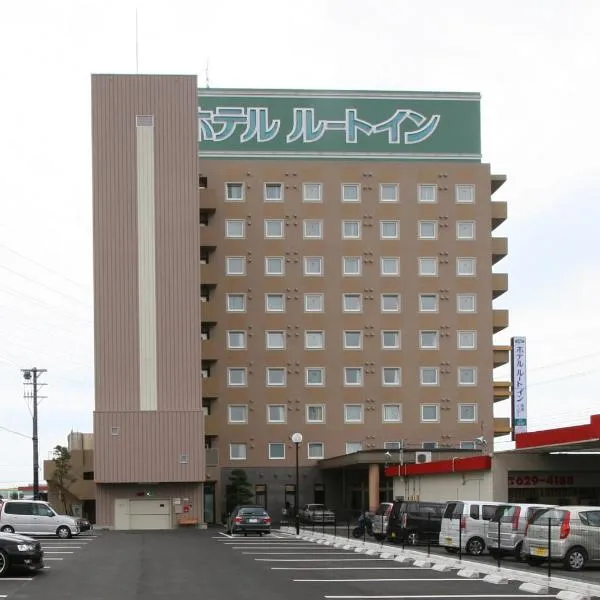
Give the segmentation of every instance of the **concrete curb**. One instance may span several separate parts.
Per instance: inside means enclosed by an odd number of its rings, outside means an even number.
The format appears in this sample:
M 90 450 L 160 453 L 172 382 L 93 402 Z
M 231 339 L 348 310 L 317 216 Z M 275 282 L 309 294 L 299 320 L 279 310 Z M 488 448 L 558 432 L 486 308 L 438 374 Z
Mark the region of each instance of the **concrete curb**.
M 500 585 L 504 584 L 508 584 L 508 579 L 499 574 L 489 574 L 485 576 L 484 576 L 483 580 L 489 583 Z
M 417 567 L 425 569 L 428 569 L 432 567 L 432 562 L 425 560 L 420 559 L 414 561 L 413 564 L 416 568 Z
M 560 591 L 556 596 L 558 600 L 587 600 L 587 596 L 576 592 L 566 591 Z
M 436 563 L 430 568 L 435 571 L 442 573 L 446 573 L 452 570 L 451 566 L 446 564 Z
M 524 582 L 519 586 L 519 590 L 535 594 L 548 594 L 548 587 L 542 584 L 528 582 Z
M 479 572 L 473 569 L 465 568 L 458 571 L 457 574 L 459 577 L 463 577 L 469 579 L 475 579 L 479 578 Z

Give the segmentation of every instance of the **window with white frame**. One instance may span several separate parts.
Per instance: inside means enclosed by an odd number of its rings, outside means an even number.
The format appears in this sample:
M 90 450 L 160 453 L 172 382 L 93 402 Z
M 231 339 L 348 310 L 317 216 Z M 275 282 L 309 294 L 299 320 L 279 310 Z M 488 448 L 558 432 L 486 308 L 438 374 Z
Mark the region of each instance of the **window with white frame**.
M 398 441 L 386 441 L 388 442 L 384 442 L 384 449 L 387 450 L 401 450 L 403 446 L 402 447 L 402 442 Z
M 315 219 L 305 219 L 303 222 L 303 239 L 322 239 L 323 235 L 323 221 Z
M 382 349 L 386 350 L 391 349 L 400 349 L 401 345 L 400 332 L 399 330 L 382 330 L 381 333 L 381 337 Z
M 244 424 L 248 422 L 248 405 L 228 405 L 228 423 L 233 424 Z
M 419 294 L 419 312 L 438 312 L 438 302 L 439 302 L 437 294 Z
M 363 443 L 361 442 L 346 442 L 345 446 L 346 454 L 351 454 L 356 453 L 362 451 L 363 447 Z
M 319 183 L 303 183 L 303 202 L 322 202 L 322 185 Z
M 313 330 L 309 331 L 305 331 L 305 349 L 309 350 L 313 350 L 315 349 L 320 350 L 324 349 L 325 343 L 325 335 L 324 331 L 316 331 Z
M 439 371 L 438 367 L 420 367 L 420 381 L 421 385 L 426 386 L 433 385 L 437 386 L 439 382 Z
M 399 221 L 383 220 L 380 223 L 380 235 L 381 239 L 398 239 L 400 234 L 400 226 Z
M 420 276 L 437 276 L 438 272 L 438 261 L 436 257 L 421 257 L 418 259 L 419 273 Z
M 344 407 L 344 423 L 362 423 L 364 419 L 363 418 L 363 408 L 362 404 L 346 404 Z
M 439 422 L 440 408 L 438 404 L 421 404 L 421 422 Z
M 470 450 L 474 450 L 475 448 L 475 441 L 461 441 L 460 444 L 460 449 Z
M 285 443 L 281 442 L 272 442 L 268 444 L 268 455 L 269 459 L 274 460 L 280 460 L 285 459 Z
M 437 228 L 438 224 L 437 221 L 429 221 L 419 221 L 418 226 L 418 239 L 426 239 L 433 240 L 437 239 Z
M 304 295 L 304 309 L 306 313 L 313 312 L 324 312 L 324 294 L 318 293 L 309 293 Z
M 400 294 L 381 294 L 381 312 L 400 312 L 401 306 Z
M 304 257 L 304 276 L 323 276 L 323 257 Z
M 438 448 L 438 442 L 434 441 L 423 441 L 422 444 L 422 449 L 426 450 L 430 450 Z
M 267 419 L 268 423 L 286 423 L 287 417 L 287 405 L 267 405 Z
M 457 312 L 462 313 L 472 313 L 476 312 L 476 294 L 472 293 L 465 293 L 461 294 L 457 294 Z
M 284 331 L 265 331 L 266 343 L 266 348 L 269 350 L 281 350 L 285 349 L 286 345 L 286 337 Z
M 384 423 L 398 423 L 402 422 L 402 412 L 400 404 L 385 404 L 382 408 L 382 419 Z
M 473 330 L 462 330 L 457 332 L 457 338 L 458 348 L 461 349 L 474 350 L 477 346 L 477 332 Z
M 241 219 L 229 219 L 225 221 L 225 234 L 226 238 L 245 238 L 245 220 Z
M 306 423 L 325 423 L 325 405 L 320 404 L 318 405 L 306 405 Z
M 265 219 L 264 224 L 264 230 L 265 238 L 270 239 L 284 239 L 284 219 Z
M 309 387 L 315 386 L 316 387 L 325 385 L 325 369 L 322 367 L 306 367 L 305 374 L 306 386 Z
M 266 370 L 266 385 L 269 387 L 281 387 L 286 385 L 286 369 L 282 367 L 268 367 Z
M 477 371 L 476 367 L 458 367 L 458 384 L 462 386 L 473 386 L 477 384 Z
M 229 454 L 230 460 L 246 460 L 247 456 L 247 447 L 246 443 L 229 443 Z
M 458 406 L 458 422 L 468 422 L 473 423 L 477 421 L 477 405 L 473 403 L 464 404 L 460 403 Z
M 343 312 L 362 312 L 362 294 L 347 293 L 343 293 Z
M 362 257 L 358 256 L 346 256 L 342 258 L 343 276 L 360 276 L 362 268 Z
M 418 184 L 418 202 L 423 203 L 433 203 L 437 202 L 437 185 L 433 184 Z
M 226 257 L 226 274 L 233 276 L 241 276 L 245 275 L 246 269 L 246 257 Z
M 472 258 L 459 257 L 457 260 L 457 276 L 476 276 L 476 259 Z
M 265 202 L 283 202 L 283 185 L 280 183 L 265 183 L 264 192 L 264 198 Z
M 363 382 L 363 371 L 362 367 L 344 367 L 344 386 L 361 386 Z
M 227 349 L 246 349 L 246 331 L 227 331 Z
M 283 276 L 285 273 L 285 261 L 284 257 L 265 257 L 265 275 L 270 276 Z
M 471 184 L 458 184 L 455 188 L 456 203 L 475 203 L 475 186 Z
M 400 367 L 382 367 L 382 386 L 401 386 L 402 382 L 402 373 Z
M 380 186 L 380 202 L 398 202 L 399 198 L 398 188 L 398 184 L 386 183 L 381 183 Z
M 226 295 L 226 304 L 227 312 L 245 312 L 246 308 L 246 294 L 239 294 L 231 293 Z
M 342 184 L 342 202 L 360 202 L 360 184 Z
M 277 313 L 285 312 L 285 294 L 281 293 L 266 293 L 265 296 L 265 311 L 268 312 L 279 312 Z
M 456 232 L 457 240 L 475 240 L 475 221 L 457 221 L 456 226 Z
M 400 257 L 381 257 L 380 262 L 380 270 L 382 276 L 396 276 L 400 275 Z
M 349 350 L 358 350 L 362 348 L 362 331 L 343 331 L 343 343 L 344 349 Z
M 232 387 L 243 386 L 247 386 L 247 373 L 246 368 L 240 367 L 229 367 L 227 373 L 228 371 L 228 386 Z
M 226 201 L 233 202 L 244 202 L 244 184 L 240 183 L 229 182 L 225 184 L 225 189 Z
M 361 221 L 357 220 L 343 220 L 342 223 L 342 239 L 360 239 L 361 235 Z
M 324 450 L 324 442 L 309 442 L 307 445 L 307 456 L 309 460 L 317 460 L 324 459 L 325 455 Z
M 420 330 L 419 335 L 420 349 L 438 349 L 439 345 L 439 332 L 434 330 Z

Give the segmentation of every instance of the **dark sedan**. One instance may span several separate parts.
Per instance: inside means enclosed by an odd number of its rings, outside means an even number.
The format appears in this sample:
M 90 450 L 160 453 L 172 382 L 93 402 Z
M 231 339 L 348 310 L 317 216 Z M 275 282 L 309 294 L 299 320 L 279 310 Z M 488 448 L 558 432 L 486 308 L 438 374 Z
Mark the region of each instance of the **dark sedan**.
M 253 505 L 241 505 L 234 508 L 229 517 L 227 524 L 227 531 L 229 534 L 242 533 L 246 536 L 249 533 L 256 533 L 259 535 L 266 534 L 270 534 L 272 519 L 264 507 Z
M 37 570 L 44 568 L 43 557 L 43 553 L 40 543 L 36 540 L 26 536 L 15 534 L 0 533 L 0 578 L 7 575 L 10 569 L 14 567 L 19 568 L 25 568 L 29 570 Z

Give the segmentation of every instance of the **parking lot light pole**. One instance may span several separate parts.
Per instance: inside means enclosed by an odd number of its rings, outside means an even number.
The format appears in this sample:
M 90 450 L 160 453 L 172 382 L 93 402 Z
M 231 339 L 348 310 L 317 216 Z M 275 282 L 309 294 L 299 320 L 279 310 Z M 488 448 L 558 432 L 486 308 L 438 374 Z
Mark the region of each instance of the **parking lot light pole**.
M 296 535 L 299 535 L 300 531 L 299 503 L 299 446 L 301 442 L 302 444 L 303 437 L 301 433 L 294 433 L 292 436 L 292 441 L 295 445 L 295 455 L 296 459 L 295 466 L 295 519 Z

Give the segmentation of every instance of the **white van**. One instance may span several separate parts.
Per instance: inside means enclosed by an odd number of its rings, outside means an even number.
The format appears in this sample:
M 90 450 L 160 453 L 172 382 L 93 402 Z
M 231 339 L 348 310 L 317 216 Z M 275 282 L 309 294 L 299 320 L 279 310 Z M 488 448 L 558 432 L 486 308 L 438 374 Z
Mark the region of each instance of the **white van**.
M 4 500 L 0 505 L 0 532 L 31 535 L 54 536 L 65 539 L 69 538 L 80 533 L 79 526 L 74 518 L 64 515 L 59 515 L 47 502 L 31 500 Z
M 505 503 L 481 501 L 448 501 L 443 512 L 439 537 L 439 545 L 451 553 L 458 553 L 460 546 L 465 553 L 472 555 L 480 555 L 486 550 L 486 544 L 488 525 L 498 506 Z

